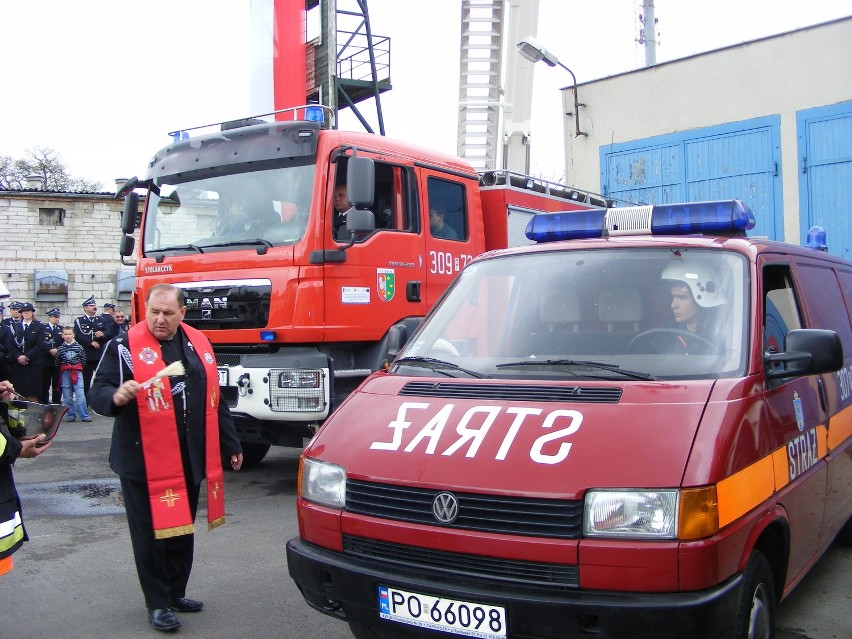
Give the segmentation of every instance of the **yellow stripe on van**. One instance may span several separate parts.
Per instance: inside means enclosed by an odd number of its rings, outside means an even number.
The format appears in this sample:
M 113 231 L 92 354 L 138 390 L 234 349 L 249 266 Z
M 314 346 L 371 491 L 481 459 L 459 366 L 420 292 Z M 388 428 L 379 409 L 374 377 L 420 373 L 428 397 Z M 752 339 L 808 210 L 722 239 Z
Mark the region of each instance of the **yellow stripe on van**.
M 830 419 L 827 440 L 827 446 L 829 450 L 839 447 L 847 438 L 852 437 L 852 406 L 844 409 Z
M 724 527 L 769 498 L 773 494 L 775 489 L 774 478 L 775 474 L 774 469 L 773 454 L 762 459 L 742 470 L 720 481 L 717 485 L 719 528 Z

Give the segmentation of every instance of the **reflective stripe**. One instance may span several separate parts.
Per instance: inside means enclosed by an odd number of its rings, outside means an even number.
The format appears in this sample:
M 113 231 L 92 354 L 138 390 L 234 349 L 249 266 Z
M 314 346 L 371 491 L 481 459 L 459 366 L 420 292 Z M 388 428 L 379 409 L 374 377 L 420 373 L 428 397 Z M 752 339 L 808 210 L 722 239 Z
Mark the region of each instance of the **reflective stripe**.
M 4 552 L 8 550 L 24 538 L 24 531 L 21 518 L 20 513 L 16 511 L 13 518 L 10 520 L 0 523 L 0 552 Z
M 717 487 L 719 522 L 720 528 L 732 522 L 770 498 L 775 493 L 791 483 L 791 463 L 789 447 L 793 444 L 794 440 L 780 447 L 762 459 L 718 482 Z M 830 418 L 828 429 L 824 424 L 816 426 L 813 430 L 816 442 L 816 460 L 823 461 L 831 449 L 838 448 L 852 433 L 852 407 L 848 407 Z M 801 475 L 800 469 L 796 474 Z

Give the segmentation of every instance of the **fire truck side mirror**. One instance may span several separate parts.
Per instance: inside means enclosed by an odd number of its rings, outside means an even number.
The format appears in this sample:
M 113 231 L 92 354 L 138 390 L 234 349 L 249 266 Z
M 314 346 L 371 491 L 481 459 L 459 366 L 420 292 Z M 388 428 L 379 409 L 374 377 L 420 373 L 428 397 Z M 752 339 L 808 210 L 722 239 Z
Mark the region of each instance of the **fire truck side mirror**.
M 789 331 L 785 337 L 785 353 L 765 353 L 764 362 L 767 368 L 765 376 L 769 379 L 777 379 L 803 375 L 830 373 L 839 370 L 843 365 L 843 351 L 839 336 L 834 331 L 821 329 L 795 329 Z M 778 369 L 768 368 L 777 363 L 785 364 L 784 368 Z
M 121 256 L 131 256 L 133 253 L 135 245 L 135 238 L 131 235 L 123 235 L 120 240 L 119 252 Z
M 358 156 L 348 158 L 347 171 L 347 192 L 349 204 L 360 209 L 372 206 L 374 202 L 375 182 L 375 170 L 374 161 L 370 158 Z
M 124 233 L 131 235 L 135 232 L 137 215 L 138 215 L 139 196 L 136 192 L 132 191 L 125 196 L 121 222 L 121 226 Z

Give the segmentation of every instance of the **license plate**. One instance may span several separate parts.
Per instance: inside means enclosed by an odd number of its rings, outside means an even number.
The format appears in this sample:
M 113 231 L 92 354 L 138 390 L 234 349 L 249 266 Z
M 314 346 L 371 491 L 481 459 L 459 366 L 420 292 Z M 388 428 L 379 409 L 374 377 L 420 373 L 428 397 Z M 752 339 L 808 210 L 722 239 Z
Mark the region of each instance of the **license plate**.
M 420 627 L 457 635 L 487 639 L 505 639 L 507 633 L 505 611 L 502 607 L 431 596 L 419 593 L 414 593 L 380 585 L 378 589 L 379 609 L 381 618 Z
M 229 382 L 229 370 L 226 368 L 218 368 L 219 386 L 228 386 Z

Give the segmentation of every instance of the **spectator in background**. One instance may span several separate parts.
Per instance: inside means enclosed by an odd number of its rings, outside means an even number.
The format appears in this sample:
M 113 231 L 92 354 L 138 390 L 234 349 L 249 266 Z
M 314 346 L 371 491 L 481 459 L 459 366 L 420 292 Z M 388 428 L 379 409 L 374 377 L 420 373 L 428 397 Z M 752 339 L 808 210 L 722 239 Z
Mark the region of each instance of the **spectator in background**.
M 35 318 L 35 308 L 30 302 L 21 303 L 21 322 L 11 325 L 5 347 L 10 368 L 9 373 L 10 381 L 17 390 L 18 394 L 33 402 L 38 402 L 41 394 L 43 373 L 42 369 L 43 359 L 47 349 L 47 345 L 45 337 L 45 326 Z
M 9 317 L 5 317 L 0 323 L 3 326 L 10 326 L 14 323 L 20 321 L 21 317 L 21 303 L 16 301 L 12 301 L 8 307 L 10 312 Z
M 43 382 L 41 398 L 41 402 L 47 404 L 51 403 L 58 404 L 61 400 L 59 380 L 59 374 L 55 358 L 58 347 L 63 343 L 62 334 L 62 328 L 60 324 L 61 313 L 58 307 L 47 311 L 48 322 L 45 326 L 45 339 L 47 347 L 43 362 Z
M 83 382 L 83 373 L 86 362 L 86 356 L 83 347 L 74 340 L 74 330 L 70 327 L 64 327 L 61 332 L 63 343 L 57 348 L 56 359 L 56 366 L 61 378 L 62 396 L 62 404 L 68 408 L 66 421 L 74 422 L 78 415 L 82 422 L 91 422 Z
M 117 328 L 117 334 L 119 335 L 127 332 L 130 328 L 130 324 L 125 312 L 121 309 L 117 309 L 114 316 Z
M 105 336 L 107 341 L 119 334 L 116 325 L 115 316 L 116 308 L 115 304 L 109 303 L 104 303 L 104 311 L 101 315 L 102 321 L 103 319 L 105 330 L 104 328 Z
M 97 305 L 94 295 L 83 301 L 82 307 L 84 314 L 76 319 L 74 323 L 74 333 L 75 339 L 84 349 L 86 356 L 86 362 L 83 379 L 85 392 L 88 397 L 91 379 L 102 353 L 102 348 L 108 340 L 105 328 L 103 317 L 97 314 Z

